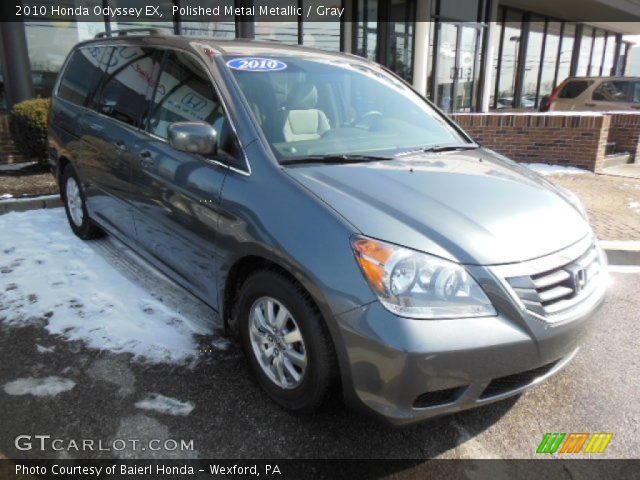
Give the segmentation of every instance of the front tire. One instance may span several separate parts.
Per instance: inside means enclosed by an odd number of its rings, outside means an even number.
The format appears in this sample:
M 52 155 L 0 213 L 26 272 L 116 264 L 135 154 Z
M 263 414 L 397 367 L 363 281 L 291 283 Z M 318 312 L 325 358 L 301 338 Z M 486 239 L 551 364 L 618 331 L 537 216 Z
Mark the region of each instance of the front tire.
M 73 167 L 69 164 L 65 168 L 62 174 L 61 187 L 62 196 L 68 221 L 71 228 L 75 235 L 84 240 L 94 239 L 104 236 L 104 232 L 92 222 L 89 216 L 86 204 L 86 198 L 82 189 L 82 185 Z
M 275 271 L 263 270 L 252 275 L 244 282 L 239 294 L 235 312 L 240 331 L 243 349 L 253 372 L 262 388 L 276 403 L 289 410 L 308 413 L 317 410 L 329 394 L 333 383 L 337 376 L 337 364 L 332 342 L 323 320 L 307 292 L 297 283 Z

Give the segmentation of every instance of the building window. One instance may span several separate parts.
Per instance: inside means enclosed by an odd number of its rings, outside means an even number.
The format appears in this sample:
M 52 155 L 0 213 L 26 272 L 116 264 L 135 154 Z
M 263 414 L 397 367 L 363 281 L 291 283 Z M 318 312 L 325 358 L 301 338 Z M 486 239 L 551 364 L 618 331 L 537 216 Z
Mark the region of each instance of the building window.
M 302 32 L 301 33 L 302 44 L 306 46 L 332 51 L 340 51 L 341 47 L 341 25 L 340 21 L 326 21 L 316 14 L 316 6 L 321 6 L 341 8 L 343 2 L 339 0 L 326 1 L 322 0 L 302 0 L 302 6 L 305 13 L 311 6 L 311 14 L 310 18 L 301 23 Z
M 59 71 L 66 57 L 74 45 L 81 41 L 93 38 L 95 34 L 105 30 L 104 24 L 100 22 L 54 22 L 52 18 L 39 16 L 25 19 L 25 29 L 35 97 L 49 97 Z M 48 6 L 60 4 L 52 0 L 40 2 L 47 7 L 47 11 L 51 10 Z M 73 1 L 65 3 L 70 7 L 76 5 Z
M 392 2 L 379 2 L 375 0 L 358 0 L 356 4 L 355 45 L 355 53 L 361 56 L 378 62 L 388 67 L 407 81 L 411 81 L 413 70 L 414 35 L 415 23 L 415 0 L 399 0 Z M 388 19 L 384 22 L 377 22 L 378 17 Z
M 606 37 L 606 43 L 604 53 L 602 68 L 602 76 L 610 76 L 614 75 L 613 68 L 615 52 L 616 42 L 617 40 L 614 34 L 609 33 Z
M 376 60 L 377 42 L 377 30 L 378 0 L 358 0 L 357 4 L 356 41 L 356 46 L 355 53 L 371 60 Z
M 581 41 L 576 74 L 578 76 L 587 76 L 589 72 L 590 61 L 593 44 L 593 37 L 594 29 L 590 27 L 583 27 L 583 31 Z
M 539 74 L 540 73 L 541 55 L 544 46 L 545 24 L 544 20 L 540 17 L 532 16 L 532 21 L 528 22 L 529 29 L 527 39 L 527 43 L 526 54 L 524 64 L 524 72 L 521 93 L 520 106 L 524 108 L 533 108 L 537 106 L 537 94 Z
M 625 42 L 621 43 L 620 50 L 616 66 L 616 70 L 615 75 L 619 76 L 623 76 L 626 72 L 627 58 L 628 52 L 629 54 L 630 44 Z
M 504 23 L 501 54 L 501 66 L 499 74 L 496 79 L 498 83 L 498 91 L 496 103 L 496 108 L 500 109 L 513 107 L 514 102 L 520 44 L 522 32 L 523 15 L 521 11 L 507 10 Z
M 210 21 L 210 18 L 197 16 L 183 15 L 181 18 L 181 26 L 180 30 L 181 34 L 191 36 L 203 36 L 224 39 L 233 39 L 236 35 L 235 20 L 233 16 L 223 17 L 216 17 L 216 21 Z M 212 8 L 216 6 L 220 6 L 221 13 L 224 12 L 225 7 L 234 7 L 234 0 L 180 0 L 180 7 L 190 7 L 195 8 L 199 7 L 208 8 Z
M 496 92 L 499 81 L 497 81 L 500 70 L 502 41 L 503 37 L 503 21 L 505 12 L 502 6 L 498 8 L 496 27 L 493 31 L 492 46 L 493 44 L 493 53 L 492 78 L 494 81 L 494 88 L 491 89 L 491 94 L 489 104 L 491 108 L 496 108 Z
M 558 85 L 568 77 L 571 75 L 571 66 L 573 53 L 575 42 L 576 27 L 575 24 L 569 23 L 564 23 L 564 27 L 562 32 L 562 36 L 558 61 L 558 68 L 556 85 Z
M 386 57 L 383 63 L 401 77 L 410 82 L 413 75 L 413 62 L 414 40 L 415 18 L 415 3 L 412 1 L 406 1 L 390 2 L 389 9 L 389 17 L 391 21 L 387 23 L 388 35 L 388 39 L 386 47 Z
M 537 106 L 543 97 L 548 96 L 556 85 L 556 74 L 558 67 L 560 42 L 562 31 L 562 22 L 547 21 L 544 52 L 540 75 L 540 81 Z
M 279 22 L 269 21 L 264 21 L 256 20 L 254 29 L 255 33 L 254 35 L 255 40 L 274 42 L 294 45 L 298 43 L 298 23 L 297 18 L 292 21 L 283 21 Z
M 602 66 L 605 43 L 605 32 L 600 30 L 595 30 L 594 37 L 593 46 L 590 64 L 589 73 L 590 76 L 597 76 L 601 75 Z
M 158 16 L 152 16 L 146 17 L 144 13 L 142 16 L 132 21 L 130 16 L 114 16 L 111 22 L 111 30 L 142 28 L 154 28 L 166 31 L 170 33 L 174 32 L 174 26 L 172 10 L 173 4 L 172 0 L 158 0 L 154 2 L 154 6 L 158 6 L 165 20 L 158 20 Z M 140 4 L 139 0 L 108 0 L 109 6 L 116 8 L 124 8 L 128 9 L 135 8 L 140 8 Z M 144 8 L 143 12 L 147 12 Z M 100 3 L 98 0 L 96 3 Z

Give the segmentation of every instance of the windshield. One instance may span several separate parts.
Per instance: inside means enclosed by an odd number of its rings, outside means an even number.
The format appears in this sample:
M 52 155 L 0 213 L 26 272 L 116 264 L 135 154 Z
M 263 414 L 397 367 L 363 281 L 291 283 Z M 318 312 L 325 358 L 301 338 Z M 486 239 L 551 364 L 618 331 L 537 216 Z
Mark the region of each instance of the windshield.
M 444 118 L 402 82 L 378 68 L 347 59 L 325 57 L 309 58 L 283 56 L 254 58 L 227 55 L 224 60 L 235 78 L 266 137 L 279 160 L 327 155 L 362 155 L 389 156 L 431 146 L 464 144 L 469 143 L 449 125 Z

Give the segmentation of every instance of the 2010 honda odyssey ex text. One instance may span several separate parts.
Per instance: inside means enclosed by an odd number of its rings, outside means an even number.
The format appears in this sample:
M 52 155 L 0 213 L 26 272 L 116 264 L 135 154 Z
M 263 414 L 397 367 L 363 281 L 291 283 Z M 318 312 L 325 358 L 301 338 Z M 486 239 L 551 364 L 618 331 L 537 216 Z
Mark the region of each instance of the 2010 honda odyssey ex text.
M 397 77 L 376 64 L 354 56 L 265 43 L 184 38 L 152 32 L 145 36 L 122 32 L 115 39 L 103 36 L 77 45 L 67 59 L 54 90 L 49 122 L 49 150 L 72 230 L 85 240 L 106 232 L 117 237 L 219 313 L 229 334 L 239 338 L 258 383 L 277 404 L 294 411 L 312 411 L 339 385 L 348 403 L 363 407 L 399 425 L 496 401 L 519 393 L 562 369 L 572 358 L 606 288 L 606 261 L 578 199 L 532 172 L 472 141 L 463 131 Z

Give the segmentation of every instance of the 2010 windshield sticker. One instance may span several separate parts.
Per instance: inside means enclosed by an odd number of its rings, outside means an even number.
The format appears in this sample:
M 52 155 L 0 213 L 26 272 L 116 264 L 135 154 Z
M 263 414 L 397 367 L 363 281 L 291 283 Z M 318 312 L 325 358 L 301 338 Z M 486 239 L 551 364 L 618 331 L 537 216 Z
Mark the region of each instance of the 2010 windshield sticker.
M 228 67 L 235 70 L 257 72 L 263 72 L 283 70 L 283 69 L 287 68 L 287 64 L 279 60 L 264 58 L 245 57 L 241 58 L 235 58 L 228 61 L 226 63 Z

